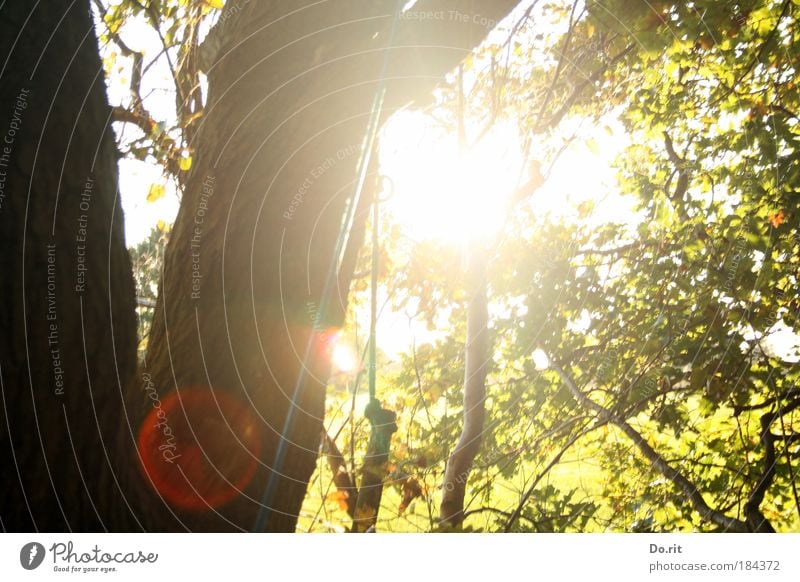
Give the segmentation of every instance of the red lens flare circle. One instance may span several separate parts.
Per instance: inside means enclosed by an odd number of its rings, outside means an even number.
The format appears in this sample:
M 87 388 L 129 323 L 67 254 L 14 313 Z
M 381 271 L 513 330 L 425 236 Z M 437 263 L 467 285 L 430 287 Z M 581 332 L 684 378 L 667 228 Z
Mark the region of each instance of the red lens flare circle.
M 214 390 L 208 387 L 187 387 L 174 391 L 162 399 L 153 400 L 153 407 L 140 427 L 137 444 L 142 464 L 141 468 L 160 494 L 169 504 L 184 510 L 200 511 L 218 507 L 234 499 L 251 481 L 256 472 L 261 450 L 260 424 L 248 403 L 223 390 Z

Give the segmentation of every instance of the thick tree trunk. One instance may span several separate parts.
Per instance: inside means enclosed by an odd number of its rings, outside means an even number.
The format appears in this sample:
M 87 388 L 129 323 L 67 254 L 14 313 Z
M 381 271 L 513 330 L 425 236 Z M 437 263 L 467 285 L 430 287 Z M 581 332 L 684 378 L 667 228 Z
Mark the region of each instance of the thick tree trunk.
M 322 292 L 347 199 L 353 191 L 356 165 L 380 74 L 396 0 L 303 2 L 249 2 L 226 20 L 218 38 L 219 50 L 210 57 L 208 100 L 204 120 L 197 137 L 193 167 L 166 254 L 165 271 L 150 338 L 148 368 L 160 396 L 196 384 L 233 394 L 259 415 L 261 449 L 257 474 L 233 501 L 205 511 L 178 511 L 159 526 L 164 528 L 251 529 L 275 453 Z M 467 15 L 464 3 L 454 0 L 421 0 L 414 11 L 440 11 L 444 18 L 401 18 L 391 61 L 385 115 L 419 94 L 424 94 L 489 32 L 488 24 L 505 16 L 517 1 L 476 1 Z M 269 531 L 293 531 L 319 448 L 328 366 L 324 348 L 319 345 L 308 362 L 309 380 L 304 386 L 267 526 Z M 338 281 L 337 296 L 324 319 L 326 325 L 337 326 L 342 321 L 350 278 L 346 268 Z M 356 236 L 347 249 L 351 259 L 359 243 Z
M 0 424 L 0 528 L 9 531 L 100 531 L 107 529 L 139 529 L 133 501 L 124 491 L 132 463 L 125 451 L 133 449 L 122 396 L 136 366 L 136 331 L 133 282 L 129 257 L 124 243 L 123 218 L 117 188 L 116 148 L 109 124 L 110 114 L 94 28 L 86 1 L 67 6 L 17 1 L 1 3 L 0 12 L 0 54 L 5 64 L 0 72 L 0 246 L 4 271 L 0 281 L 0 381 L 2 417 Z
M 467 313 L 467 333 L 465 345 L 465 370 L 463 400 L 463 426 L 459 441 L 448 459 L 443 486 L 443 494 L 440 509 L 440 523 L 445 526 L 454 527 L 460 525 L 464 518 L 464 504 L 466 484 L 474 460 L 480 448 L 484 431 L 486 387 L 485 383 L 489 359 L 488 322 L 488 305 L 486 271 L 487 252 L 476 247 L 471 250 L 468 260 L 467 283 L 469 298 Z

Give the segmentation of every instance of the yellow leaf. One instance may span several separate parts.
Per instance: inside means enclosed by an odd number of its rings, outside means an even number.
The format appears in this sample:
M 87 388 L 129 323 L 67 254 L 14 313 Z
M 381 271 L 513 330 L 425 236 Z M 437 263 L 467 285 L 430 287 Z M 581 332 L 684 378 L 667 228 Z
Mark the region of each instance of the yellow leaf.
M 147 197 L 147 202 L 152 203 L 158 200 L 164 196 L 165 192 L 165 187 L 160 184 L 151 184 Z
M 187 171 L 191 168 L 192 162 L 192 158 L 191 156 L 187 156 L 185 157 L 181 157 L 179 161 L 179 166 L 182 171 Z
M 165 232 L 167 227 L 165 221 L 160 219 L 157 223 L 157 229 L 161 232 Z
M 206 4 L 207 4 L 211 7 L 217 9 L 221 9 L 223 8 L 225 4 L 225 0 L 205 0 Z
M 585 201 L 580 203 L 577 208 L 579 216 L 582 218 L 588 217 L 592 212 L 594 208 L 594 203 L 591 201 Z

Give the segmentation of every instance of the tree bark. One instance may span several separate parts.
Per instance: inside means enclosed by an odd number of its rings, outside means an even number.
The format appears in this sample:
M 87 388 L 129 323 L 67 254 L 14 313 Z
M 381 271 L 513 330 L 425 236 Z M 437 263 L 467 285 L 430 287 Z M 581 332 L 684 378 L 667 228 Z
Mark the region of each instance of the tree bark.
M 297 2 L 249 2 L 224 22 L 208 62 L 209 93 L 204 120 L 194 143 L 194 162 L 166 254 L 164 274 L 150 338 L 147 366 L 160 395 L 191 385 L 203 384 L 235 394 L 260 416 L 262 451 L 256 476 L 235 500 L 210 512 L 169 515 L 160 528 L 251 529 L 269 474 L 305 348 L 313 329 L 310 314 L 318 308 L 347 199 L 351 195 L 361 145 L 379 79 L 395 1 L 360 2 L 353 0 L 319 3 L 305 0 Z M 465 21 L 453 13 L 465 14 L 465 3 L 454 0 L 421 0 L 413 11 L 441 11 L 445 18 L 420 20 L 403 17 L 398 23 L 396 47 L 391 52 L 384 117 L 416 97 L 423 95 L 489 33 L 489 24 L 507 15 L 517 0 L 475 1 Z M 267 525 L 268 531 L 292 531 L 318 454 L 328 368 L 325 352 L 320 346 L 307 363 L 310 379 L 303 388 L 286 458 Z M 342 324 L 350 278 L 347 272 L 339 277 L 337 295 L 323 322 L 332 327 Z M 347 246 L 350 258 L 360 243 L 358 237 Z
M 486 271 L 487 252 L 474 246 L 468 258 L 467 278 L 469 294 L 467 317 L 467 332 L 465 348 L 465 369 L 463 403 L 463 426 L 459 441 L 448 459 L 444 481 L 442 500 L 440 507 L 440 524 L 449 527 L 458 527 L 464 520 L 464 504 L 466 485 L 473 462 L 479 450 L 483 435 L 485 419 L 486 376 L 489 359 L 488 322 L 488 305 Z
M 366 416 L 370 420 L 371 432 L 366 454 L 362 467 L 357 500 L 353 521 L 352 532 L 357 533 L 375 532 L 382 497 L 384 482 L 387 472 L 386 466 L 389 459 L 392 434 L 397 431 L 396 416 L 394 412 L 382 408 L 379 400 L 372 400 L 367 407 Z
M 356 502 L 358 495 L 358 490 L 347 468 L 345 459 L 335 441 L 327 432 L 323 432 L 322 438 L 323 444 L 323 451 L 326 455 L 329 467 L 333 476 L 333 482 L 336 487 L 338 492 L 346 496 L 347 512 L 352 519 L 355 514 Z
M 122 395 L 136 367 L 136 331 L 133 278 L 124 239 L 123 218 L 117 187 L 116 152 L 94 26 L 86 3 L 80 2 L 65 9 L 51 4 L 18 1 L 2 3 L 0 10 L 0 52 L 6 59 L 0 74 L 0 242 L 4 272 L 0 280 L 0 383 L 2 415 L 0 421 L 0 525 L 4 531 L 89 531 L 141 529 L 135 503 L 127 488 L 133 446 Z

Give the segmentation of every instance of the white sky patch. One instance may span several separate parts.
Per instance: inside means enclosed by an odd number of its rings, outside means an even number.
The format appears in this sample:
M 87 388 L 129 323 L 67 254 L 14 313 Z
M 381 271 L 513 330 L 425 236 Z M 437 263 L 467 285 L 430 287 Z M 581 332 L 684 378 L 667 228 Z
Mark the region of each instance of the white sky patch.
M 758 341 L 766 356 L 778 359 L 788 363 L 796 363 L 800 362 L 800 335 L 792 328 L 785 323 L 783 319 L 780 319 L 768 329 L 766 333 L 757 332 L 750 328 L 742 332 L 742 336 L 746 342 L 751 342 Z
M 162 168 L 153 160 L 141 161 L 129 158 L 119 160 L 119 187 L 125 219 L 126 246 L 132 247 L 145 239 L 161 219 L 169 225 L 174 221 L 179 205 L 179 198 L 174 182 L 165 178 Z M 143 14 L 128 19 L 118 32 L 121 39 L 132 50 L 143 53 L 144 74 L 141 81 L 140 91 L 145 107 L 157 122 L 172 125 L 176 122 L 174 84 L 167 60 L 161 52 L 161 42 L 156 31 L 146 22 Z M 111 105 L 127 107 L 131 100 L 130 84 L 133 59 L 121 55 L 112 44 L 100 44 L 100 54 L 102 59 L 112 59 L 111 71 L 106 80 L 108 100 Z M 125 144 L 143 136 L 142 130 L 132 124 L 114 123 L 113 128 L 118 138 Z M 148 203 L 146 199 L 152 183 L 165 186 L 165 196 L 154 203 Z M 100 35 L 105 31 L 105 25 L 96 17 L 97 30 Z M 177 56 L 173 48 L 171 57 Z M 112 1 L 109 5 L 118 4 Z
M 430 330 L 425 322 L 419 318 L 411 317 L 403 313 L 385 311 L 378 323 L 377 329 L 378 345 L 387 357 L 393 360 L 399 360 L 400 354 L 409 352 L 412 346 L 420 346 L 426 344 L 432 344 L 446 336 L 444 331 L 438 330 Z
M 578 136 L 556 160 L 545 183 L 534 195 L 531 203 L 536 214 L 554 220 L 580 222 L 590 227 L 608 223 L 636 224 L 640 219 L 635 211 L 636 197 L 620 192 L 614 161 L 630 143 L 630 138 L 615 113 L 604 117 L 599 124 L 588 126 L 580 120 L 565 120 L 561 133 L 565 136 L 574 134 Z M 543 163 L 547 168 L 552 161 L 544 159 Z M 587 211 L 581 207 L 590 203 L 591 209 Z
M 546 353 L 542 350 L 537 348 L 533 351 L 531 355 L 534 366 L 537 371 L 541 371 L 547 369 L 550 364 L 549 359 Z
M 389 304 L 381 313 L 378 320 L 377 329 L 378 344 L 380 348 L 390 359 L 398 360 L 401 353 L 409 352 L 412 346 L 418 347 L 425 344 L 433 344 L 444 338 L 449 330 L 447 323 L 448 309 L 437 315 L 434 329 L 430 329 L 426 321 L 414 312 L 416 299 L 412 299 L 408 303 L 412 306 L 407 308 L 403 311 L 394 311 Z
M 174 182 L 165 180 L 161 167 L 155 164 L 128 159 L 121 159 L 119 165 L 120 181 L 119 185 L 125 217 L 126 246 L 131 247 L 146 239 L 159 220 L 164 220 L 168 225 L 173 222 L 178 210 L 180 202 Z M 155 183 L 165 184 L 165 196 L 154 202 L 147 202 L 147 196 L 150 186 Z
M 587 332 L 592 322 L 591 315 L 587 309 L 583 309 L 580 313 L 578 317 L 571 320 L 567 323 L 567 329 L 576 334 L 583 334 Z
M 796 363 L 800 362 L 800 336 L 782 320 L 772 327 L 767 338 L 763 343 L 767 355 L 778 358 L 788 363 Z

